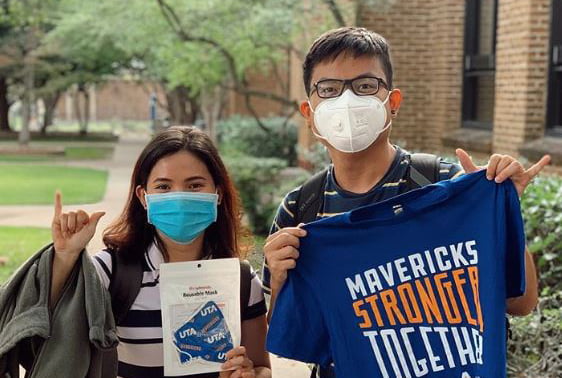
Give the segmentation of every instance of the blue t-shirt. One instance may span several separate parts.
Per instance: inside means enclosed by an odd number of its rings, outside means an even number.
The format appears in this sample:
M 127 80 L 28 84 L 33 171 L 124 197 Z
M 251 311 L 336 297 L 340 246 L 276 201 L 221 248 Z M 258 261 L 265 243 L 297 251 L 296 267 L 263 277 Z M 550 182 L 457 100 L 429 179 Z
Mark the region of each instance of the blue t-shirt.
M 334 362 L 337 377 L 446 377 L 470 378 L 506 377 L 505 298 L 523 295 L 525 287 L 524 255 L 525 240 L 518 196 L 511 181 L 500 184 L 487 180 L 482 171 L 425 187 L 388 200 L 305 225 L 309 235 L 301 239 L 300 254 L 296 268 L 292 270 L 276 301 L 267 340 L 267 350 L 284 357 L 324 365 Z

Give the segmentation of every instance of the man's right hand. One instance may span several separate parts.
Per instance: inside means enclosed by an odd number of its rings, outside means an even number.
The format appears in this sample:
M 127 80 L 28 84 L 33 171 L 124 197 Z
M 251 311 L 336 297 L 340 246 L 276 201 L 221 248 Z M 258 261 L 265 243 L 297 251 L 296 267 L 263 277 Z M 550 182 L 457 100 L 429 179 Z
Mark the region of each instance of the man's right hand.
M 292 269 L 296 267 L 296 260 L 299 256 L 300 237 L 306 236 L 306 231 L 300 227 L 292 227 L 284 228 L 270 235 L 266 240 L 264 248 L 264 254 L 270 273 L 270 286 L 273 293 L 277 293 L 280 289 L 286 280 L 288 270 Z
M 55 252 L 69 258 L 77 258 L 80 252 L 86 247 L 88 243 L 93 237 L 95 233 L 97 224 L 105 212 L 96 212 L 89 216 L 85 211 L 81 210 L 74 212 L 62 213 L 62 200 L 60 192 L 55 192 L 55 202 L 54 215 L 51 229 Z

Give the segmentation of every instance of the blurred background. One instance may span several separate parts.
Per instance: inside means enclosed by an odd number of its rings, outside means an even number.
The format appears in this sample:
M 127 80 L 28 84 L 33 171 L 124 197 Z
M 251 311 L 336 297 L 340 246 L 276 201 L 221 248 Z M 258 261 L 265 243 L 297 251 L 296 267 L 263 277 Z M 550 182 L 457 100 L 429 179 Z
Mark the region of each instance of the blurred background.
M 454 148 L 463 147 L 483 164 L 492 153 L 511 154 L 526 164 L 534 162 L 547 152 L 554 160 L 526 191 L 522 200 L 528 243 L 538 265 L 541 285 L 541 301 L 533 315 L 512 320 L 512 335 L 509 341 L 509 374 L 513 377 L 562 377 L 562 87 L 562 0 L 126 0 L 0 0 L 0 284 L 40 246 L 50 241 L 53 190 L 60 189 L 69 208 L 108 211 L 89 249 L 100 249 L 102 229 L 118 215 L 126 199 L 131 168 L 143 146 L 154 132 L 171 125 L 193 124 L 208 132 L 218 145 L 239 190 L 245 212 L 245 222 L 252 231 L 250 259 L 257 270 L 261 269 L 263 244 L 276 209 L 284 195 L 329 161 L 324 149 L 318 145 L 298 114 L 298 103 L 306 98 L 302 81 L 302 63 L 308 47 L 323 31 L 340 26 L 360 25 L 382 34 L 390 42 L 394 68 L 394 83 L 405 96 L 398 119 L 393 123 L 393 142 L 409 150 L 435 153 L 455 162 Z M 307 377 L 307 367 L 276 359 L 276 377 Z

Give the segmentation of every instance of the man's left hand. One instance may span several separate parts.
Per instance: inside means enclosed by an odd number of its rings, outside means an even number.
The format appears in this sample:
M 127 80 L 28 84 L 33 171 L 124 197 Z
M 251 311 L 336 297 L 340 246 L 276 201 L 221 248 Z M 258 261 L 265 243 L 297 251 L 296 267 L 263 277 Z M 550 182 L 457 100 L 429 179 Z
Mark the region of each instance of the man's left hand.
M 470 173 L 484 169 L 486 169 L 486 175 L 489 180 L 495 180 L 498 184 L 509 178 L 512 180 L 519 196 L 521 196 L 523 192 L 532 180 L 545 166 L 549 164 L 551 159 L 549 155 L 545 155 L 536 163 L 527 169 L 518 161 L 514 158 L 508 155 L 493 154 L 490 158 L 487 166 L 476 166 L 467 152 L 459 148 L 456 153 L 461 165 L 466 173 Z

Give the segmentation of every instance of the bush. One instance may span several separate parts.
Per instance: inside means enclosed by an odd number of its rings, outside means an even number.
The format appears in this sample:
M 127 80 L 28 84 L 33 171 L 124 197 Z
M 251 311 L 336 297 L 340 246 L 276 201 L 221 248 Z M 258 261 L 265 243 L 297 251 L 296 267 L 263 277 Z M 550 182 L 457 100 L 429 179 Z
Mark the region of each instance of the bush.
M 326 148 L 322 143 L 315 143 L 307 149 L 304 149 L 299 147 L 297 151 L 299 152 L 303 159 L 309 163 L 311 173 L 317 172 L 323 169 L 331 163 L 330 158 Z
M 540 274 L 540 282 L 543 289 L 543 295 L 547 295 L 554 291 L 562 291 L 562 178 L 555 176 L 536 177 L 533 184 L 526 188 L 521 201 L 526 230 L 527 242 L 529 249 L 536 257 Z
M 541 298 L 536 311 L 528 316 L 511 319 L 512 338 L 508 343 L 508 371 L 510 377 L 531 378 L 543 377 L 541 378 L 559 377 L 562 370 L 562 291 L 549 296 Z
M 281 170 L 287 166 L 286 161 L 276 158 L 259 158 L 246 155 L 239 154 L 235 155 L 225 155 L 224 158 L 225 163 L 239 192 L 244 209 L 253 232 L 261 235 L 268 234 L 271 216 L 278 204 L 273 201 L 275 190 L 278 185 Z
M 558 377 L 562 367 L 562 178 L 554 176 L 538 177 L 525 191 L 521 200 L 522 209 L 525 225 L 528 249 L 535 255 L 539 273 L 539 282 L 542 288 L 540 301 L 536 311 L 527 317 L 515 318 L 511 319 L 511 325 L 513 336 L 508 345 L 508 371 L 515 377 Z
M 286 161 L 289 166 L 295 165 L 297 160 L 296 151 L 298 127 L 292 122 L 285 123 L 285 118 L 279 117 L 262 119 L 262 123 L 271 131 L 268 133 L 262 129 L 254 118 L 244 117 L 236 115 L 226 120 L 220 121 L 217 125 L 217 138 L 220 149 L 225 153 L 235 154 L 238 152 L 257 157 L 272 157 L 281 159 Z

